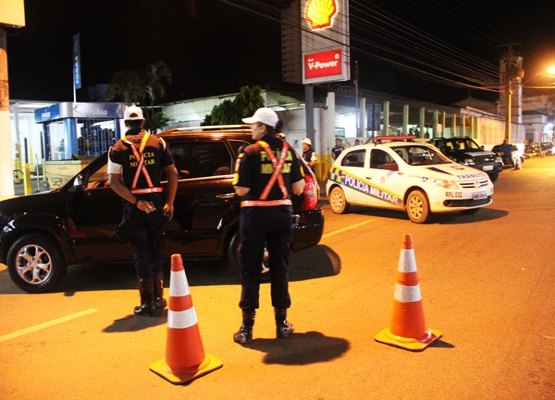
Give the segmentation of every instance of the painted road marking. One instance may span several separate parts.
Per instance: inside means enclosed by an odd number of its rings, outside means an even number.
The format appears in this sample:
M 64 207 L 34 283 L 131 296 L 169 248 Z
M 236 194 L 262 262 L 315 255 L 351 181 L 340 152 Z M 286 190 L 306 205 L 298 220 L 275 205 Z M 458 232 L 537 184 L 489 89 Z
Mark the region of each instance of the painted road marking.
M 14 332 L 6 335 L 0 336 L 0 342 L 6 341 L 11 339 L 44 329 L 53 326 L 75 319 L 84 316 L 91 314 L 98 311 L 97 309 L 89 309 L 84 311 L 72 314 L 59 318 L 43 323 L 27 328 Z
M 338 230 L 333 231 L 322 236 L 322 239 L 327 238 L 329 237 L 355 228 L 361 226 L 375 221 L 374 219 L 370 219 L 365 221 L 355 224 L 349 226 Z

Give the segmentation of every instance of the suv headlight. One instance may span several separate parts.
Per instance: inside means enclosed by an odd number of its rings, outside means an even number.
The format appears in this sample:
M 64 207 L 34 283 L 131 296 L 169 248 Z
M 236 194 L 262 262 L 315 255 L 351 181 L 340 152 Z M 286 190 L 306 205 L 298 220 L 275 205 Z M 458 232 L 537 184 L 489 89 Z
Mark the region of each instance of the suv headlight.
M 475 163 L 473 159 L 471 158 L 466 158 L 468 159 L 464 159 L 463 162 L 464 165 L 475 165 Z
M 446 189 L 458 189 L 460 188 L 457 182 L 448 180 L 438 179 L 434 179 L 433 182 L 435 186 Z

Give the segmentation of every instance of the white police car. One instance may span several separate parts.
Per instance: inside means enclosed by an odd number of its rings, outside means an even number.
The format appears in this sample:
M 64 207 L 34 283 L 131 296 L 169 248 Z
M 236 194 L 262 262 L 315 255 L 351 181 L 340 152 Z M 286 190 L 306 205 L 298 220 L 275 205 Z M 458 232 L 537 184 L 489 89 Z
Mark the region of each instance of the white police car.
M 479 170 L 453 162 L 432 145 L 423 143 L 394 141 L 388 143 L 359 145 L 344 150 L 335 161 L 330 170 L 326 186 L 326 190 L 331 208 L 334 213 L 345 213 L 351 205 L 357 205 L 381 208 L 405 210 L 412 222 L 425 223 L 432 213 L 464 212 L 472 213 L 492 203 L 493 195 L 493 185 L 487 174 Z

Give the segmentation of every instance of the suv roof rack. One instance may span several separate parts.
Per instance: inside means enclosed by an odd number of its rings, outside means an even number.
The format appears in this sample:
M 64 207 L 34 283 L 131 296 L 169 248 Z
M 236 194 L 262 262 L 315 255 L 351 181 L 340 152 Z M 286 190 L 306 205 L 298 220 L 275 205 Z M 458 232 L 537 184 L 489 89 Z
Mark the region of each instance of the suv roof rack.
M 245 129 L 249 128 L 249 125 L 241 124 L 235 125 L 214 125 L 206 126 L 186 127 L 172 128 L 172 131 L 177 132 L 200 131 L 224 130 L 241 129 Z

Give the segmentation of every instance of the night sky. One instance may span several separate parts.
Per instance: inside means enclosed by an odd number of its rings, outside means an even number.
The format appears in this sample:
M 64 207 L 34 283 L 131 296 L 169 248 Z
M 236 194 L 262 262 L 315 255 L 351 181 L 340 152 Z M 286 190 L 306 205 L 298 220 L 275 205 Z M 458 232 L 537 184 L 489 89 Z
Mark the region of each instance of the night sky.
M 144 68 L 148 64 L 163 60 L 171 67 L 174 77 L 164 102 L 236 92 L 240 86 L 258 84 L 264 87 L 277 88 L 284 85 L 281 80 L 281 50 L 280 25 L 275 21 L 216 0 L 202 0 L 194 14 L 187 0 L 95 0 L 25 0 L 26 27 L 19 29 L 8 28 L 8 54 L 10 97 L 14 99 L 56 101 L 69 101 L 73 100 L 72 81 L 72 34 L 81 33 L 82 87 L 109 82 L 111 74 L 120 70 Z M 392 64 L 378 57 L 382 52 L 363 38 L 372 36 L 359 28 L 359 21 L 370 20 L 366 4 L 371 4 L 403 21 L 452 46 L 448 51 L 455 52 L 463 51 L 496 66 L 504 44 L 513 43 L 517 52 L 524 56 L 527 77 L 535 76 L 550 58 L 555 65 L 555 3 L 535 0 L 513 5 L 506 1 L 446 0 L 351 0 L 352 59 L 359 60 L 361 88 L 424 100 L 448 103 L 466 97 L 470 92 L 473 97 L 491 99 L 495 94 L 474 90 L 462 89 L 425 80 L 421 76 L 407 73 L 403 65 Z M 78 101 L 87 101 L 85 89 L 77 91 Z M 405 28 L 392 25 L 391 35 Z M 288 1 L 267 1 L 268 4 L 281 5 Z M 374 37 L 374 44 L 382 42 Z

